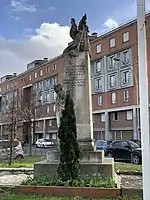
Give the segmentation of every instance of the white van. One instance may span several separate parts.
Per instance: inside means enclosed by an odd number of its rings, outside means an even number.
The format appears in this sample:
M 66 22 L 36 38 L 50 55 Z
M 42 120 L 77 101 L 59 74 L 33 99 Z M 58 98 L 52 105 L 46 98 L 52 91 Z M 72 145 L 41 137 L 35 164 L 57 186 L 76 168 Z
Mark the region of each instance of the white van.
M 0 140 L 0 159 L 5 159 L 9 158 L 10 154 L 11 143 L 10 140 Z M 16 138 L 13 142 L 12 147 L 13 145 L 12 158 L 17 159 L 22 159 L 24 158 L 24 154 L 21 142 L 18 140 Z

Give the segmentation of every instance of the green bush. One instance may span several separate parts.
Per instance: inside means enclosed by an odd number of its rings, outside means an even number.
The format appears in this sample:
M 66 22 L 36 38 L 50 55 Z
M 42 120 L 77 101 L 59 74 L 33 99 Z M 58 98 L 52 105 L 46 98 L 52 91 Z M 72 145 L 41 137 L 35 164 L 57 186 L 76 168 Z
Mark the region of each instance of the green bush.
M 78 143 L 77 139 L 76 120 L 74 107 L 74 103 L 69 92 L 67 92 L 65 102 L 65 108 L 62 112 L 62 116 L 60 120 L 60 126 L 58 131 L 58 135 L 60 142 L 60 160 L 57 172 L 59 176 L 62 181 L 73 180 L 78 178 L 79 168 L 79 162 L 80 152 Z
M 57 178 L 58 177 L 51 178 L 47 176 L 43 176 L 38 179 L 33 179 L 29 177 L 26 181 L 22 182 L 22 185 L 42 186 L 60 186 L 83 187 L 95 187 L 108 188 L 112 188 L 116 187 L 116 185 L 112 178 L 103 179 L 103 178 L 99 176 L 95 176 L 91 179 L 92 178 L 88 177 L 85 179 L 79 179 L 63 181 Z

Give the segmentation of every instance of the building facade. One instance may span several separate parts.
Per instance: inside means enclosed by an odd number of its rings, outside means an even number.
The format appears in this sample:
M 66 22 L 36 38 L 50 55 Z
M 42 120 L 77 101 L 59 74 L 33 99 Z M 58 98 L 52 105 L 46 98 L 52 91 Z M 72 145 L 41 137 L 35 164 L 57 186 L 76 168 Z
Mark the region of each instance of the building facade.
M 91 72 L 93 113 L 94 139 L 123 139 L 140 138 L 140 134 L 139 130 L 140 126 L 139 121 L 140 117 L 138 113 L 138 83 L 138 57 L 137 34 L 137 27 L 136 20 L 133 20 L 107 33 L 102 35 L 91 41 Z M 10 112 L 10 102 L 14 101 L 17 111 L 20 108 L 19 103 L 28 109 L 32 120 L 22 119 L 22 126 L 18 129 L 17 136 L 24 140 L 29 141 L 29 135 L 31 134 L 33 142 L 40 137 L 45 137 L 53 140 L 57 140 L 57 129 L 55 109 L 55 103 L 56 95 L 54 91 L 54 85 L 61 83 L 62 85 L 63 75 L 63 70 L 64 62 L 62 56 L 60 56 L 50 60 L 46 59 L 35 61 L 27 65 L 27 70 L 21 74 L 8 78 L 3 77 L 0 84 L 0 138 L 8 138 L 9 134 L 6 127 L 10 120 L 9 118 Z M 150 50 L 149 46 L 150 40 L 150 14 L 147 14 L 146 18 L 147 22 L 147 41 L 148 69 L 150 65 Z M 148 70 L 148 78 L 150 79 L 150 70 Z M 30 103 L 30 110 L 29 107 L 29 101 Z

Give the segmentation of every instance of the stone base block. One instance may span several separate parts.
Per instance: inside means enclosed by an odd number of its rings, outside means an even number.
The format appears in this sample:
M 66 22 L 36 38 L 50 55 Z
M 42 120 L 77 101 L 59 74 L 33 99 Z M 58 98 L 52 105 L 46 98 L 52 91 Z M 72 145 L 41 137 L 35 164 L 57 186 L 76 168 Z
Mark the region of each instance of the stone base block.
M 93 151 L 94 149 L 94 141 L 92 139 L 88 138 L 83 138 L 85 139 L 78 139 L 78 141 L 80 148 L 81 151 Z
M 93 175 L 94 174 L 99 174 L 103 177 L 107 178 L 109 177 L 114 179 L 115 181 L 114 164 L 114 160 L 110 158 L 104 158 L 104 159 L 103 163 L 80 163 L 80 175 L 82 178 L 86 178 L 88 174 L 92 179 Z M 34 167 L 34 177 L 37 178 L 38 178 L 45 175 L 46 176 L 50 176 L 50 177 L 56 174 L 57 172 L 58 162 L 52 163 L 47 163 L 46 159 L 45 161 L 40 162 L 35 164 Z
M 102 163 L 104 160 L 104 151 L 102 150 L 98 150 L 94 151 L 85 151 L 81 152 L 81 156 L 80 161 L 82 163 Z M 51 151 L 47 152 L 47 162 L 50 163 L 58 162 L 60 157 L 60 152 L 58 151 Z

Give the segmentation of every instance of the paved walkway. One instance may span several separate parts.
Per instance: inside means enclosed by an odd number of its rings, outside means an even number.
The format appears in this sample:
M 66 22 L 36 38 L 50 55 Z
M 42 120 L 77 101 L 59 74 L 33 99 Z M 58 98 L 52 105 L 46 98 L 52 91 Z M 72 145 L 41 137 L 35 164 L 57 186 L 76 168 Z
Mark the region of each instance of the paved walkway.
M 0 176 L 0 185 L 7 186 L 5 185 L 10 186 L 8 185 L 14 186 L 19 185 L 23 182 L 21 181 L 27 180 L 28 176 L 29 175 L 23 174 L 19 174 L 15 175 L 4 175 Z M 33 177 L 33 176 L 34 175 L 30 176 Z
M 133 176 L 129 175 L 121 175 L 121 186 L 127 188 L 141 189 L 142 187 L 142 178 L 143 177 L 139 176 L 131 175 Z

